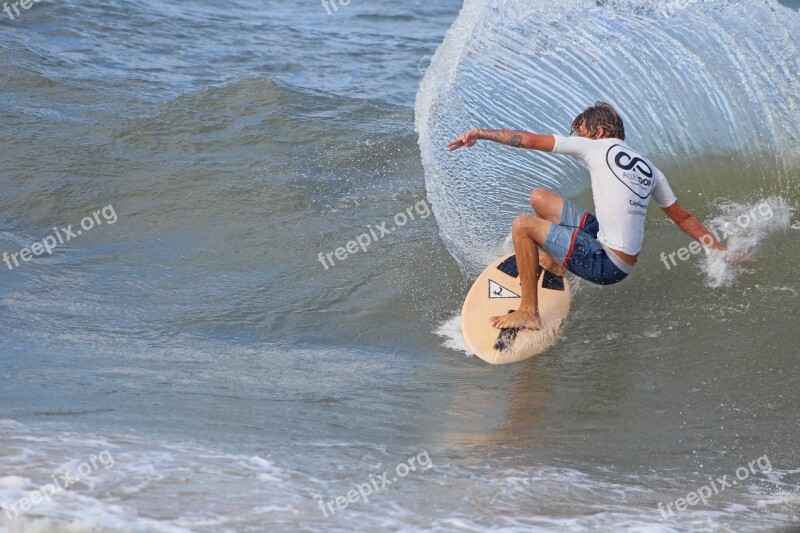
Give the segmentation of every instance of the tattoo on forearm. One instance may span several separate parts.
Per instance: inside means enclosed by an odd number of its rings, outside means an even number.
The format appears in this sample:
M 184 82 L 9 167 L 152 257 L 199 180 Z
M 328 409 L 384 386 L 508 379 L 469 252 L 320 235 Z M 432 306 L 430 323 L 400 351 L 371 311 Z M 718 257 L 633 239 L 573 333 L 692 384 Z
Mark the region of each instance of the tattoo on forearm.
M 501 130 L 481 129 L 480 132 L 481 138 L 508 145 L 517 148 L 522 147 L 523 139 L 521 132 L 510 130 Z

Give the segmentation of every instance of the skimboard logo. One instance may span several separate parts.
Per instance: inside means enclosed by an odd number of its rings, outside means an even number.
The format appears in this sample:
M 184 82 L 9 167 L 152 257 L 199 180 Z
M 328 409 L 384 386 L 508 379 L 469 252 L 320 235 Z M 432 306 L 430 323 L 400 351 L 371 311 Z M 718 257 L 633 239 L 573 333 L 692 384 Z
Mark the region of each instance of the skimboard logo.
M 607 162 L 609 167 L 617 178 L 621 182 L 635 194 L 642 199 L 647 199 L 651 194 L 654 182 L 654 170 L 643 156 L 620 144 L 616 144 L 611 147 L 607 153 Z
M 489 299 L 497 299 L 520 298 L 521 296 L 506 288 L 496 282 L 492 280 L 489 280 Z

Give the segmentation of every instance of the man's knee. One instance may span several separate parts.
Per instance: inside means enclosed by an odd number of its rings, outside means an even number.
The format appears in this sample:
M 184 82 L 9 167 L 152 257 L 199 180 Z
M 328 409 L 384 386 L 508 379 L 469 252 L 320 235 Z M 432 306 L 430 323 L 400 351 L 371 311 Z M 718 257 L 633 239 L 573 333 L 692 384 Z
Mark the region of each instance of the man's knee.
M 547 189 L 542 187 L 537 187 L 532 190 L 530 198 L 530 202 L 533 209 L 537 211 L 547 204 L 553 193 Z
M 531 222 L 532 217 L 528 215 L 519 215 L 513 220 L 512 225 L 512 234 L 521 234 L 529 232 L 530 228 Z

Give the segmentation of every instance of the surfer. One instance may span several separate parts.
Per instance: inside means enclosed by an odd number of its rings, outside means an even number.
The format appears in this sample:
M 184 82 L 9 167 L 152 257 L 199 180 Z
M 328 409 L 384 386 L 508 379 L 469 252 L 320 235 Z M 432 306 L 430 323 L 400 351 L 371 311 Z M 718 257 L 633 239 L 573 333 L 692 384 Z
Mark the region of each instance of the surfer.
M 572 122 L 570 136 L 544 135 L 512 130 L 470 129 L 449 144 L 450 151 L 473 146 L 480 140 L 488 140 L 516 147 L 572 156 L 582 162 L 590 171 L 593 196 L 597 217 L 575 203 L 545 188 L 537 188 L 532 191 L 530 201 L 535 215 L 519 215 L 512 223 L 512 234 L 522 286 L 521 305 L 515 313 L 491 318 L 493 327 L 541 329 L 538 305 L 537 264 L 562 277 L 566 269 L 578 276 L 598 285 L 608 285 L 620 282 L 629 275 L 638 258 L 643 243 L 645 219 L 650 197 L 681 230 L 707 247 L 722 251 L 726 249 L 697 218 L 681 206 L 662 172 L 626 143 L 624 122 L 618 112 L 608 103 L 598 102 L 585 110 Z

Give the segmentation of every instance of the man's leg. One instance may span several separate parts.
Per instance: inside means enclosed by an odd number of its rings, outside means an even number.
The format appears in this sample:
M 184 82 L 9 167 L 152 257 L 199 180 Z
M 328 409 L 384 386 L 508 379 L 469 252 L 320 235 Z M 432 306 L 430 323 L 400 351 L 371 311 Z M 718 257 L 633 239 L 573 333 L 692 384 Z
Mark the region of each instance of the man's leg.
M 517 264 L 521 281 L 522 295 L 520 308 L 516 312 L 506 315 L 491 318 L 492 325 L 500 329 L 507 328 L 525 328 L 537 330 L 541 328 L 541 323 L 538 307 L 538 276 L 539 254 L 538 247 L 545 243 L 552 224 L 548 221 L 538 217 L 526 215 L 516 217 L 512 225 L 512 235 L 515 247 Z
M 560 224 L 564 207 L 564 201 L 561 196 L 545 188 L 536 188 L 532 190 L 530 198 L 531 207 L 535 210 L 535 216 L 544 220 L 548 221 L 552 224 Z M 543 268 L 559 276 L 564 276 L 567 270 L 560 264 L 555 261 L 546 253 L 542 250 L 539 250 L 539 265 Z
M 564 201 L 561 196 L 544 188 L 536 188 L 532 190 L 530 199 L 531 207 L 535 210 L 536 216 L 555 224 L 560 224 L 561 222 L 564 205 Z
M 562 265 L 558 263 L 547 254 L 543 249 L 539 249 L 539 265 L 546 270 L 558 276 L 563 277 L 566 273 L 566 269 Z

